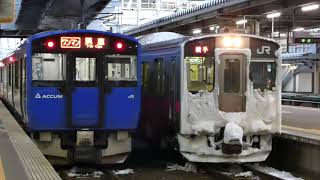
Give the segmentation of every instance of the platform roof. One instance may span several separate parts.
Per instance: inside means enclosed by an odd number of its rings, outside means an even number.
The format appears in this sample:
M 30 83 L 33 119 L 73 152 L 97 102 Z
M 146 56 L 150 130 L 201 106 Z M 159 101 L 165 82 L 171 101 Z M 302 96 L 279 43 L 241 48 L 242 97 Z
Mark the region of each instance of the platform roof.
M 303 5 L 318 2 L 315 0 L 216 0 L 194 8 L 161 18 L 135 28 L 130 29 L 124 32 L 125 34 L 137 36 L 154 32 L 165 31 L 169 31 L 184 34 L 190 34 L 191 29 L 202 28 L 208 30 L 211 25 L 216 24 L 220 26 L 235 26 L 235 21 L 245 17 L 250 21 L 255 20 L 260 22 L 260 32 L 263 34 L 270 33 L 271 29 L 271 20 L 266 18 L 266 14 L 275 11 L 279 11 L 282 13 L 281 17 L 275 19 L 275 30 L 277 31 L 286 32 L 294 27 L 298 27 L 301 26 L 306 28 L 319 27 L 320 25 L 320 11 L 302 12 L 300 8 Z
M 17 0 L 17 14 L 15 22 L 11 24 L 2 25 L 0 29 L 0 36 L 13 37 L 28 36 L 37 32 L 48 30 L 63 29 L 73 29 L 77 28 L 79 22 L 82 21 L 82 12 L 84 12 L 84 19 L 89 23 L 111 0 L 83 0 L 83 8 L 82 10 L 81 2 L 82 0 Z

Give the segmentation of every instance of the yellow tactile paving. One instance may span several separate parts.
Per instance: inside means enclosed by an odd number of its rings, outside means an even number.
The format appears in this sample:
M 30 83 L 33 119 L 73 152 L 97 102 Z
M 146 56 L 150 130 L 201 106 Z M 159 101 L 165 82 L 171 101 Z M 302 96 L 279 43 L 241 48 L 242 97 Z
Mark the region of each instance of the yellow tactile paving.
M 1 156 L 0 158 L 0 180 L 6 180 L 5 173 L 2 163 Z

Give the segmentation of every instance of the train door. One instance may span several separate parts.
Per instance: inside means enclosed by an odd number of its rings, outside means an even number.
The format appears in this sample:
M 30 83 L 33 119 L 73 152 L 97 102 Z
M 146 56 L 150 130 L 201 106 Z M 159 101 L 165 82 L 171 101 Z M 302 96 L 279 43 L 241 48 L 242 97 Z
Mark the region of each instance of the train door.
M 67 119 L 69 123 L 69 126 L 86 128 L 89 127 L 98 127 L 101 114 L 100 116 L 100 90 L 99 85 L 101 80 L 99 71 L 98 70 L 99 64 L 100 62 L 98 56 L 90 56 L 68 55 L 67 58 L 67 84 L 66 88 L 67 96 Z
M 246 56 L 242 54 L 221 54 L 219 57 L 220 61 L 219 70 L 219 84 L 220 88 L 219 99 L 219 110 L 226 112 L 245 112 L 246 100 L 245 94 L 246 88 Z

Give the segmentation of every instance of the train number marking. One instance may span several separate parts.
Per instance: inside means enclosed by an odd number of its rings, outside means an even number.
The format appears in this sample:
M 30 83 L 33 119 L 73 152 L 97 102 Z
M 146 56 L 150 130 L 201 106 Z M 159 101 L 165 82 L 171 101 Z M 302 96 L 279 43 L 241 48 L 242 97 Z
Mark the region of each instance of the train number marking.
M 59 99 L 63 98 L 63 95 L 57 94 L 46 94 L 40 95 L 38 92 L 35 96 L 36 99 Z
M 270 54 L 270 50 L 271 50 L 270 46 L 262 46 L 260 50 L 258 47 L 257 52 L 257 54 L 266 54 L 264 53 L 269 54 Z

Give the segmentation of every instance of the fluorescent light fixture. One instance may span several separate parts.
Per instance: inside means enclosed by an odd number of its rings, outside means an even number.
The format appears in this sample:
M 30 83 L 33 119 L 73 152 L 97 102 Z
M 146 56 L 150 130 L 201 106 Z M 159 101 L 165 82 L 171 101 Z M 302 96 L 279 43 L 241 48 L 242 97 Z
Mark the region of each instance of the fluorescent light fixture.
M 210 31 L 218 31 L 219 28 L 221 28 L 217 25 L 213 25 L 209 27 Z
M 242 19 L 237 21 L 236 22 L 237 26 L 238 25 L 247 23 L 247 20 L 246 19 Z
M 319 8 L 319 4 L 310 4 L 312 5 L 308 5 L 301 7 L 301 10 L 305 12 L 308 11 L 310 11 L 315 10 Z
M 200 29 L 194 29 L 193 32 L 193 34 L 199 34 L 203 31 Z
M 276 12 L 268 14 L 267 15 L 266 17 L 270 19 L 271 18 L 275 18 L 280 16 L 282 14 L 279 12 Z
M 303 31 L 305 29 L 302 27 L 298 27 L 294 29 L 293 30 L 293 31 L 298 32 L 299 31 Z
M 287 34 L 285 33 L 280 33 L 280 37 L 287 37 Z

